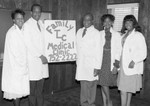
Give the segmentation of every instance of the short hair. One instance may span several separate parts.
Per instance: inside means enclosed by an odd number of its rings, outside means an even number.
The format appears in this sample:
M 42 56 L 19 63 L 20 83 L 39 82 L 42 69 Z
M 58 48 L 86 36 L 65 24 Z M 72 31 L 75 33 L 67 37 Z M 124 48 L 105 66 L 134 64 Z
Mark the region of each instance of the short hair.
M 87 13 L 82 17 L 85 18 L 85 16 L 90 16 L 93 22 L 94 18 L 94 17 L 92 13 Z
M 24 11 L 20 9 L 15 9 L 17 10 L 12 11 L 11 16 L 12 19 L 15 19 L 15 15 L 17 14 L 21 14 L 24 18 L 25 15 L 25 12 Z
M 34 7 L 39 7 L 42 12 L 42 6 L 39 4 L 33 4 L 31 7 L 31 11 L 33 11 Z
M 105 19 L 107 19 L 107 18 L 111 20 L 113 23 L 115 20 L 115 16 L 114 16 L 111 14 L 104 14 L 101 18 L 102 23 L 104 23 Z
M 121 33 L 124 34 L 127 29 L 126 29 L 125 25 L 126 21 L 132 21 L 133 22 L 133 26 L 137 32 L 138 31 L 141 32 L 141 28 L 138 23 L 134 15 L 126 15 L 123 20 L 122 29 L 121 28 Z

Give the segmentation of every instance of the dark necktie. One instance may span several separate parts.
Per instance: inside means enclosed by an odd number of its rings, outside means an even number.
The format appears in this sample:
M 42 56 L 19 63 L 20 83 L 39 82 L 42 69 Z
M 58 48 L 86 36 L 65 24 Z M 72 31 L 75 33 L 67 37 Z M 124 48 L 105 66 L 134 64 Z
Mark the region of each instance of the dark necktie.
M 82 36 L 83 38 L 85 35 L 87 30 L 86 27 L 83 31 Z
M 39 23 L 37 22 L 38 29 L 41 31 L 41 29 Z

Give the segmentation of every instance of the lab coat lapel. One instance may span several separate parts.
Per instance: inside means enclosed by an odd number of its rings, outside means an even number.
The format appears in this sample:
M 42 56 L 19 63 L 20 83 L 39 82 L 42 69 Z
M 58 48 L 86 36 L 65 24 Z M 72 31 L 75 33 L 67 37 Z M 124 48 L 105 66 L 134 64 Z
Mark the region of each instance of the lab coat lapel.
M 133 45 L 132 40 L 132 39 L 135 34 L 133 33 L 135 33 L 135 29 L 133 29 L 133 30 L 127 37 L 124 43 L 124 44 L 123 48 L 127 46 L 132 46 Z M 123 38 L 125 35 L 124 33 L 124 35 Z

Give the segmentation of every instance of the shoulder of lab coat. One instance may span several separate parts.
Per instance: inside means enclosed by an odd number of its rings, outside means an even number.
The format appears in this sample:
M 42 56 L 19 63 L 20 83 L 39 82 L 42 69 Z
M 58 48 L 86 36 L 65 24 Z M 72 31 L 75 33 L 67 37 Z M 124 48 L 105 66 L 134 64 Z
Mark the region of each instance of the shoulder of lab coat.
M 145 39 L 142 33 L 141 33 L 137 31 L 135 31 L 134 34 L 134 39 L 135 39 L 133 43 L 133 45 L 135 45 L 136 46 L 133 57 L 133 61 L 136 63 L 143 61 L 147 56 L 147 48 Z
M 32 38 L 31 34 L 31 30 L 33 30 L 33 27 L 32 29 L 34 22 L 32 21 L 35 21 L 31 18 L 27 20 L 24 25 L 24 32 L 23 30 L 24 33 L 24 37 L 25 43 L 27 47 L 27 48 L 33 56 L 38 57 L 40 57 L 42 54 L 39 50 L 38 51 L 32 42 L 32 40 L 31 36 Z

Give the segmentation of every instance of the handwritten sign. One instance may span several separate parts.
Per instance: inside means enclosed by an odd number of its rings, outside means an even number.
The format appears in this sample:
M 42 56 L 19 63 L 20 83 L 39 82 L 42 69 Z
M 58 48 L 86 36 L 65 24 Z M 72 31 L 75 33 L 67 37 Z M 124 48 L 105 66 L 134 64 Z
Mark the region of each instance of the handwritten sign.
M 75 61 L 76 59 L 76 45 L 75 41 L 76 37 L 75 36 L 76 28 L 75 21 L 73 20 L 45 20 L 45 44 L 46 44 L 45 48 L 46 52 L 46 56 L 49 62 L 60 62 Z

